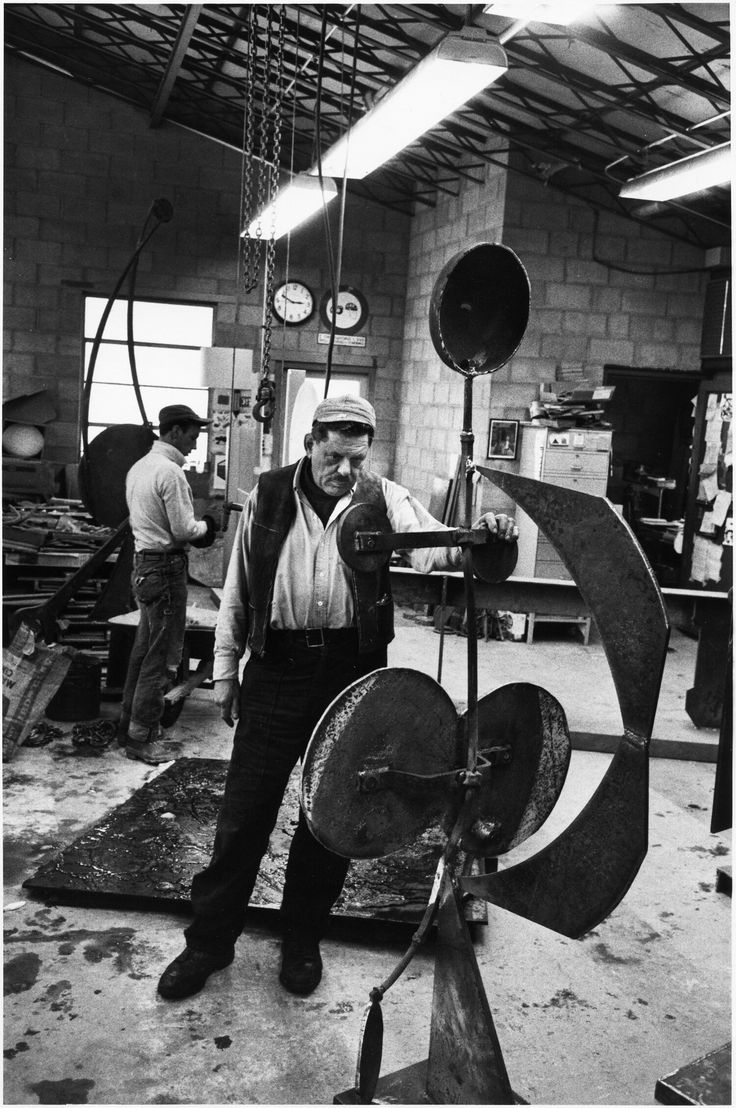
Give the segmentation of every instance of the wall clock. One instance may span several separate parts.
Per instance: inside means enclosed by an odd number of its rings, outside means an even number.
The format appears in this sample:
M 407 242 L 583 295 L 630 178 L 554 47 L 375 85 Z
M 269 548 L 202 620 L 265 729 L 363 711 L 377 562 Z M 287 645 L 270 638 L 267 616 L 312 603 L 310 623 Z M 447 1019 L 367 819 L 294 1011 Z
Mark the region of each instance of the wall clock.
M 352 334 L 358 331 L 364 326 L 368 316 L 368 305 L 362 294 L 354 286 L 342 285 L 338 293 L 335 330 L 340 334 Z M 332 326 L 332 291 L 324 293 L 320 306 L 320 313 L 323 321 L 328 328 Z
M 272 309 L 277 318 L 282 322 L 288 325 L 296 325 L 304 322 L 309 319 L 314 310 L 314 297 L 310 289 L 303 283 L 299 281 L 287 281 L 278 286 L 273 294 Z

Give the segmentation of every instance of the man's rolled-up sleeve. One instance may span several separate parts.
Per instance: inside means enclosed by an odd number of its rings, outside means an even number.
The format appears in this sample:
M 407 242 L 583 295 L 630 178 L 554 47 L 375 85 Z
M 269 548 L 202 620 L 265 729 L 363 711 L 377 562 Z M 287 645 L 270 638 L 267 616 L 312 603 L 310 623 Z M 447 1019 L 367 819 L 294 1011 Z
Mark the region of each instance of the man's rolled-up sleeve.
M 394 533 L 418 531 L 445 531 L 454 529 L 441 523 L 434 517 L 405 488 L 383 478 L 384 493 L 389 519 Z M 413 568 L 419 572 L 427 573 L 437 570 L 457 570 L 461 560 L 461 554 L 458 547 L 441 546 L 436 548 L 422 548 L 414 550 L 408 548 L 405 552 L 409 559 Z
M 253 493 L 246 502 L 239 520 L 226 576 L 216 624 L 214 653 L 213 680 L 226 680 L 238 677 L 239 663 L 245 651 L 249 627 L 248 614 L 248 561 L 253 502 Z

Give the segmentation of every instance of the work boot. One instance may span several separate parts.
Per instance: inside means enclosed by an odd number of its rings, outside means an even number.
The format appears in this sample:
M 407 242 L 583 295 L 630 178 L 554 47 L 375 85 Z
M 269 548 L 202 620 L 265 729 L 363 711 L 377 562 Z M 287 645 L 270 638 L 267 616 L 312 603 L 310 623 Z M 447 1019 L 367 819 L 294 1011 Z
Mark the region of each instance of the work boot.
M 322 961 L 319 948 L 319 941 L 312 935 L 289 929 L 284 935 L 282 942 L 282 962 L 279 980 L 287 990 L 298 995 L 307 995 L 314 991 L 322 977 Z
M 140 761 L 152 765 L 156 765 L 176 759 L 176 753 L 162 742 L 150 741 L 141 742 L 128 738 L 125 747 L 127 758 Z
M 169 965 L 162 974 L 158 984 L 158 993 L 166 1000 L 182 999 L 200 991 L 211 974 L 227 967 L 234 960 L 234 950 L 218 954 L 195 950 L 187 946 Z

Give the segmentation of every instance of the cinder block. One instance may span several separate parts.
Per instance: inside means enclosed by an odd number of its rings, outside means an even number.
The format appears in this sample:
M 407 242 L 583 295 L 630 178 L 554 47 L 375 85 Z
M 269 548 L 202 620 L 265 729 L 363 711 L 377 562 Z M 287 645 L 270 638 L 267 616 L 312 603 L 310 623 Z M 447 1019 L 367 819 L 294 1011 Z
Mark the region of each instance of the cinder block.
M 635 344 L 630 341 L 606 339 L 591 339 L 588 354 L 591 360 L 595 362 L 609 362 L 619 364 L 638 364 L 634 359 Z M 643 363 L 647 364 L 662 364 L 660 363 Z
M 596 310 L 611 313 L 621 310 L 622 296 L 622 290 L 618 288 L 604 287 L 606 288 L 597 288 L 593 290 L 591 307 Z
M 546 306 L 570 310 L 584 310 L 590 307 L 592 296 L 592 289 L 587 285 L 575 285 L 571 284 L 559 285 L 550 283 L 547 287 L 546 296 Z
M 624 313 L 613 313 L 606 316 L 607 324 L 606 322 L 608 336 L 615 339 L 626 339 L 630 337 L 631 315 Z

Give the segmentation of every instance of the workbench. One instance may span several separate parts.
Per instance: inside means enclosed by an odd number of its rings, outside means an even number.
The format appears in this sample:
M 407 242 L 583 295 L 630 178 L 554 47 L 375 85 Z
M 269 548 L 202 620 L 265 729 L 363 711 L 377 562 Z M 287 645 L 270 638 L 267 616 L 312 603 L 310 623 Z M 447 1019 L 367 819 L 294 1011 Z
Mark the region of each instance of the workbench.
M 217 594 L 211 589 L 189 584 L 186 613 L 185 643 L 181 669 L 182 683 L 167 694 L 167 699 L 176 701 L 185 698 L 192 690 L 211 678 L 214 647 L 214 633 L 219 603 Z M 117 697 L 121 693 L 127 670 L 128 661 L 140 615 L 139 610 L 111 617 L 108 621 L 110 632 L 105 693 L 109 697 Z M 196 672 L 189 675 L 189 658 L 196 658 L 199 662 Z
M 719 728 L 721 722 L 727 669 L 728 645 L 731 622 L 731 606 L 729 593 L 696 589 L 662 588 L 662 592 L 670 624 L 680 621 L 698 631 L 698 646 L 693 687 L 686 693 L 686 711 L 695 727 Z M 589 618 L 591 613 L 576 584 L 570 580 L 513 576 L 500 583 L 490 584 L 475 580 L 476 607 L 495 610 L 539 614 L 548 617 Z M 391 567 L 390 573 L 393 595 L 397 602 L 440 605 L 444 599 L 448 606 L 463 607 L 465 603 L 464 583 L 461 572 L 421 574 L 411 568 Z

